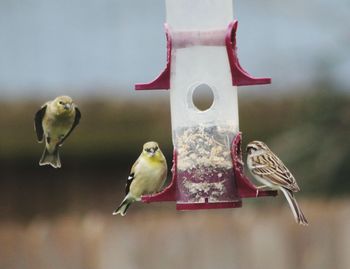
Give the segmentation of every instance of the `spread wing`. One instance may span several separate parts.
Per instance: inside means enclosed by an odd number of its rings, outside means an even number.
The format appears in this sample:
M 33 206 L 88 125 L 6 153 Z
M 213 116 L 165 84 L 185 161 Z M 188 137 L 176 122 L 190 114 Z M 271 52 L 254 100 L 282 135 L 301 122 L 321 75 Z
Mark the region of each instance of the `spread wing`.
M 139 162 L 139 159 L 137 159 L 135 163 L 133 165 L 130 173 L 126 183 L 125 189 L 125 193 L 126 195 L 128 194 L 130 190 L 130 186 L 131 184 L 135 178 L 135 168 Z
M 294 177 L 283 163 L 274 153 L 270 151 L 266 151 L 265 153 L 258 155 L 252 157 L 252 173 L 265 179 L 268 180 L 274 184 L 284 187 L 290 190 L 295 192 L 300 190 Z
M 38 141 L 41 142 L 43 141 L 44 136 L 44 132 L 42 124 L 42 121 L 46 111 L 47 105 L 43 105 L 40 110 L 36 112 L 34 120 L 34 126 L 37 136 Z
M 59 146 L 61 146 L 71 133 L 74 129 L 79 123 L 81 118 L 81 114 L 80 110 L 76 107 L 75 108 L 75 118 L 71 128 L 67 134 L 63 137 L 59 144 Z

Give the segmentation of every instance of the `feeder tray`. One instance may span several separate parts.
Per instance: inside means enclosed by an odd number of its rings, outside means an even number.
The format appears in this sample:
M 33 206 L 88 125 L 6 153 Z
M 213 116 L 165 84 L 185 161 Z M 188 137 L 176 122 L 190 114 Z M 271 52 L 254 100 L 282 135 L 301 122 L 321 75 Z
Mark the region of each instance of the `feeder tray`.
M 195 0 L 166 0 L 167 20 L 165 27 L 167 42 L 167 64 L 163 72 L 153 82 L 135 85 L 136 90 L 170 89 L 172 131 L 174 149 L 172 175 L 172 181 L 162 192 L 152 195 L 142 196 L 142 201 L 148 203 L 152 202 L 175 201 L 177 210 L 187 210 L 221 208 L 233 208 L 242 206 L 242 198 L 278 195 L 276 191 L 268 190 L 258 190 L 244 174 L 241 147 L 241 133 L 239 132 L 238 115 L 237 86 L 245 86 L 271 83 L 271 78 L 256 78 L 250 75 L 240 66 L 237 55 L 236 42 L 237 21 L 232 21 L 232 0 L 209 1 Z M 210 89 L 214 97 L 212 105 L 206 110 L 199 110 L 193 102 L 193 92 L 203 91 L 203 85 Z

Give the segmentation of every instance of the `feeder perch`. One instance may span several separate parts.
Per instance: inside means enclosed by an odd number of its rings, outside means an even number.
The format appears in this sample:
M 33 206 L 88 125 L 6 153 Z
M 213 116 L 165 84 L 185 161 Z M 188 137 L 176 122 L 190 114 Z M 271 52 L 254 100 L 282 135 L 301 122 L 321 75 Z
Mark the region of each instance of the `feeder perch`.
M 271 83 L 271 78 L 256 78 L 252 76 L 241 67 L 237 56 L 236 41 L 237 21 L 233 21 L 233 13 L 232 0 L 166 0 L 167 21 L 165 28 L 167 43 L 167 64 L 163 72 L 153 82 L 135 85 L 135 90 L 144 90 L 163 89 L 170 90 L 172 133 L 174 149 L 172 175 L 172 181 L 162 192 L 152 195 L 143 196 L 141 201 L 146 202 L 176 201 L 176 209 L 181 210 L 187 210 L 221 208 L 233 208 L 242 206 L 242 198 L 278 195 L 276 191 L 266 190 L 258 190 L 244 174 L 241 147 L 241 133 L 239 132 L 237 86 L 245 86 Z M 209 108 L 203 111 L 197 108 L 193 101 L 194 92 L 203 91 L 203 85 L 211 90 L 213 97 L 213 102 Z

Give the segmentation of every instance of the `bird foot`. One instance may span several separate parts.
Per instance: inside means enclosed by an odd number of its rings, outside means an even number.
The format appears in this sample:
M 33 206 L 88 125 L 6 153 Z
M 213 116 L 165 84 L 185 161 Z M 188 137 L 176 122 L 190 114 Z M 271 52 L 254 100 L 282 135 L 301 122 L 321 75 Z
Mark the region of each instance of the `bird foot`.
M 244 162 L 238 158 L 237 157 L 236 162 L 242 166 L 243 167 L 244 166 Z

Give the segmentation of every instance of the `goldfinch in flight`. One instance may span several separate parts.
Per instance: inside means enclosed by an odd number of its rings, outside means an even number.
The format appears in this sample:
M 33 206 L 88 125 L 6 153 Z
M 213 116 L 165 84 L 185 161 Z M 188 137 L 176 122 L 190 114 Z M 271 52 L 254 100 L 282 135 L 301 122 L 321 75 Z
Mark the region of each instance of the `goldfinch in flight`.
M 135 201 L 140 201 L 142 195 L 148 194 L 152 194 L 160 191 L 166 179 L 167 175 L 167 163 L 165 158 L 157 143 L 155 142 L 148 142 L 143 145 L 143 149 L 141 154 L 132 167 L 129 177 L 128 177 L 125 189 L 126 195 L 120 205 L 113 213 L 113 215 L 119 214 L 123 216 L 125 215 L 127 210 L 131 204 Z
M 258 141 L 253 141 L 248 144 L 246 149 L 247 151 L 247 165 L 253 177 L 264 185 L 273 189 L 278 189 L 282 191 L 286 198 L 292 211 L 294 217 L 297 223 L 303 225 L 308 225 L 308 222 L 304 215 L 295 198 L 293 193 L 300 191 L 300 189 L 294 177 L 280 159 L 269 149 L 265 143 Z
M 59 155 L 59 147 L 63 145 L 64 142 L 78 124 L 82 115 L 79 110 L 73 102 L 73 100 L 68 96 L 59 96 L 52 101 L 46 102 L 35 115 L 35 123 L 34 125 L 37 137 L 39 143 L 45 141 L 45 148 L 39 163 L 39 165 L 50 165 L 55 168 L 61 168 L 61 163 Z

